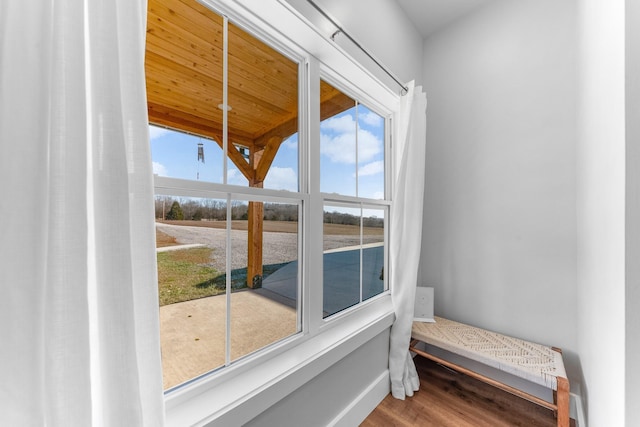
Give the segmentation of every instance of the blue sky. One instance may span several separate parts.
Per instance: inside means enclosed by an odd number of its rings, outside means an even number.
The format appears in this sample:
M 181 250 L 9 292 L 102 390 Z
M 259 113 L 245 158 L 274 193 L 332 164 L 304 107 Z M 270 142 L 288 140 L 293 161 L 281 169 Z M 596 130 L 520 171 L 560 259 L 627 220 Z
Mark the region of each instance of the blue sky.
M 358 171 L 358 196 L 377 199 L 384 198 L 384 119 L 362 105 L 353 108 L 321 122 L 321 192 L 356 196 L 356 168 Z M 214 141 L 172 131 L 150 125 L 150 139 L 154 173 L 163 176 L 219 183 L 223 182 L 223 174 L 222 151 Z M 264 187 L 297 192 L 298 178 L 298 141 L 297 134 L 283 141 L 265 180 Z M 247 181 L 233 163 L 229 161 L 228 172 L 228 184 L 248 186 Z M 203 144 L 205 162 L 198 161 L 198 142 Z M 356 132 L 357 134 L 357 155 L 358 161 L 356 165 Z
M 356 170 L 357 168 L 358 192 L 357 196 L 378 199 L 384 199 L 384 119 L 364 106 L 358 104 L 357 113 L 355 107 L 335 116 L 325 120 L 321 124 L 321 191 L 327 193 L 335 193 L 352 196 L 356 196 Z M 357 134 L 357 151 L 356 148 L 356 132 Z

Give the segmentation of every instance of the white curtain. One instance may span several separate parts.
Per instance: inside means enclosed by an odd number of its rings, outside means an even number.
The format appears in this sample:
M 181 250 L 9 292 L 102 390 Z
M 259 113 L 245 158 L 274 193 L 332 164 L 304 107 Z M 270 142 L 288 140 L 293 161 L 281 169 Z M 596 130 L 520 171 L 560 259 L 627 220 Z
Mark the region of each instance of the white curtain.
M 0 416 L 1 426 L 160 426 L 164 424 L 163 397 L 159 337 L 151 157 L 149 152 L 144 71 L 146 8 L 145 0 L 65 0 L 47 1 L 1 0 L 0 5 Z
M 408 86 L 408 93 L 402 97 L 398 121 L 394 152 L 394 176 L 393 211 L 391 219 L 391 234 L 390 249 L 391 255 L 392 297 L 396 318 L 391 330 L 389 364 L 392 394 L 395 398 L 403 399 L 419 389 L 419 381 L 415 366 L 408 350 L 410 339 L 421 246 L 426 134 L 426 96 L 421 86 L 415 87 L 412 81 Z

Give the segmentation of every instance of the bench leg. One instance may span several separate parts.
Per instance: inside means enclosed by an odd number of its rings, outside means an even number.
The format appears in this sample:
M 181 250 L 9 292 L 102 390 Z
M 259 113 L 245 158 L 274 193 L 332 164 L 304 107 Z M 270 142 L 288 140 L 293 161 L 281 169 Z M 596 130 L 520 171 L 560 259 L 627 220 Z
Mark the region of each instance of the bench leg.
M 563 377 L 557 377 L 557 393 L 554 393 L 554 397 L 557 405 L 557 427 L 570 427 L 570 418 L 569 414 L 570 402 L 570 390 L 569 383 L 567 379 Z

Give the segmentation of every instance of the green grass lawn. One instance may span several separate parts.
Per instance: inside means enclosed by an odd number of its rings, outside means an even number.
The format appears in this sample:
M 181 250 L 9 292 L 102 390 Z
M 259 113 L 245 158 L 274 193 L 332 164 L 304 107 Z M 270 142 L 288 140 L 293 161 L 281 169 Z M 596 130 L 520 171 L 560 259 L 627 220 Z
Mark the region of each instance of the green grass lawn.
M 211 259 L 214 249 L 203 247 L 157 253 L 159 293 L 159 302 L 160 306 L 221 294 L 225 292 L 226 282 L 226 274 L 211 267 Z M 246 288 L 246 268 L 242 268 L 231 271 L 231 289 L 236 290 Z M 265 278 L 288 263 L 263 265 L 263 278 Z
M 160 306 L 219 294 L 224 292 L 224 287 L 219 289 L 211 283 L 221 274 L 209 265 L 213 249 L 204 247 L 164 252 L 157 253 L 159 293 Z M 203 286 L 210 283 L 210 286 Z

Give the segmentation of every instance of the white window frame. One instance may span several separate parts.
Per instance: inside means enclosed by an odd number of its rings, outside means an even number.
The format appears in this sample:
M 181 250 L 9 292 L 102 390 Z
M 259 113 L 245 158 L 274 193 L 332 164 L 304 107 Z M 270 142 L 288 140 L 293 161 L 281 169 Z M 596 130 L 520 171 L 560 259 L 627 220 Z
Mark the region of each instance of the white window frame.
M 230 326 L 229 309 L 232 290 L 227 276 L 226 296 L 227 300 L 226 340 L 225 363 L 221 366 L 192 378 L 165 391 L 166 397 L 184 388 L 193 388 L 203 381 L 207 381 L 210 377 L 225 376 L 221 373 L 237 365 L 252 367 L 259 363 L 259 356 L 270 351 L 279 346 L 285 349 L 291 346 L 296 337 L 303 336 L 308 329 L 308 316 L 301 315 L 305 312 L 303 298 L 305 293 L 303 289 L 305 260 L 304 253 L 305 218 L 309 217 L 309 199 L 306 166 L 308 162 L 305 157 L 304 129 L 309 120 L 305 107 L 308 96 L 305 90 L 308 86 L 307 59 L 295 48 L 291 49 L 289 45 L 273 39 L 270 35 L 248 28 L 243 20 L 230 19 L 223 9 L 206 4 L 214 12 L 222 16 L 224 32 L 228 32 L 228 22 L 232 23 L 271 47 L 289 59 L 298 64 L 298 114 L 299 118 L 298 145 L 298 192 L 229 184 L 227 180 L 228 166 L 227 148 L 230 144 L 227 133 L 227 110 L 223 109 L 223 131 L 222 158 L 223 182 L 210 182 L 159 176 L 154 176 L 154 196 L 190 197 L 229 200 L 261 201 L 268 203 L 286 203 L 299 206 L 297 259 L 298 263 L 297 297 L 296 306 L 297 319 L 296 323 L 298 332 L 232 361 L 229 354 L 230 340 Z M 223 46 L 225 53 L 223 61 L 223 105 L 228 103 L 227 39 L 225 36 Z M 227 245 L 230 244 L 229 238 L 230 226 L 228 221 L 227 232 Z M 177 133 L 182 130 L 174 129 Z M 237 369 L 249 369 L 246 367 Z
M 304 207 L 308 202 L 308 196 L 303 194 L 277 190 L 262 189 L 210 183 L 173 178 L 156 176 L 154 184 L 156 196 L 166 196 L 226 200 L 227 206 L 227 249 L 231 243 L 230 239 L 231 201 L 257 201 L 265 203 L 284 203 L 298 206 L 299 217 L 297 235 L 297 253 L 298 267 L 297 294 L 302 295 L 302 274 L 303 262 L 302 257 L 303 227 L 304 221 L 302 212 Z M 165 391 L 165 395 L 207 376 L 214 374 L 217 369 L 225 369 L 245 359 L 260 353 L 264 349 L 260 349 L 231 361 L 230 350 L 230 300 L 232 292 L 230 280 L 230 275 L 227 275 L 226 295 L 227 299 L 226 340 L 225 363 L 213 371 L 205 373 L 190 379 L 186 383 L 175 386 Z M 304 329 L 302 322 L 302 299 L 297 297 L 296 306 L 297 319 L 296 320 L 297 332 L 288 337 L 270 344 L 269 346 L 291 341 L 295 336 L 303 333 Z M 229 249 L 227 251 L 227 269 L 230 269 Z
M 227 367 L 202 376 L 186 385 L 172 390 L 165 396 L 167 426 L 200 425 L 240 425 L 247 422 L 330 366 L 391 326 L 394 316 L 389 290 L 327 318 L 322 319 L 322 263 L 308 260 L 322 260 L 322 211 L 327 196 L 320 193 L 320 118 L 319 87 L 321 77 L 388 119 L 385 124 L 385 201 L 357 199 L 368 206 L 384 206 L 387 210 L 385 217 L 385 253 L 388 247 L 391 210 L 392 151 L 390 144 L 392 132 L 392 119 L 399 107 L 399 95 L 378 81 L 372 74 L 334 45 L 283 0 L 198 0 L 205 5 L 231 19 L 233 23 L 301 64 L 299 76 L 299 192 L 293 194 L 282 191 L 216 184 L 214 191 L 209 183 L 176 180 L 156 176 L 156 191 L 174 195 L 176 191 L 191 197 L 216 197 L 229 193 L 238 196 L 288 202 L 299 200 L 302 205 L 302 219 L 299 223 L 302 256 L 299 260 L 299 278 L 305 286 L 298 295 L 299 314 L 302 325 L 302 332 L 285 339 Z M 391 276 L 385 263 L 385 275 Z M 387 280 L 389 289 L 394 285 Z
M 362 197 L 319 192 L 322 200 L 323 212 L 325 205 L 333 205 L 345 207 L 361 208 L 365 207 L 369 208 L 385 210 L 384 225 L 384 259 L 385 283 L 386 289 L 380 294 L 363 301 L 361 297 L 359 303 L 339 311 L 323 319 L 324 322 L 330 322 L 341 317 L 361 304 L 369 302 L 374 299 L 390 293 L 389 276 L 389 254 L 388 250 L 390 239 L 389 228 L 390 224 L 389 219 L 392 204 L 391 199 L 391 120 L 392 112 L 368 95 L 346 81 L 329 68 L 320 64 L 320 79 L 324 81 L 356 101 L 356 105 L 362 105 L 384 118 L 385 127 L 384 134 L 384 163 L 385 173 L 384 186 L 385 198 L 381 200 Z M 358 177 L 356 177 L 356 191 L 358 188 Z M 356 145 L 356 170 L 357 166 L 357 143 Z M 318 277 L 322 278 L 322 274 Z

